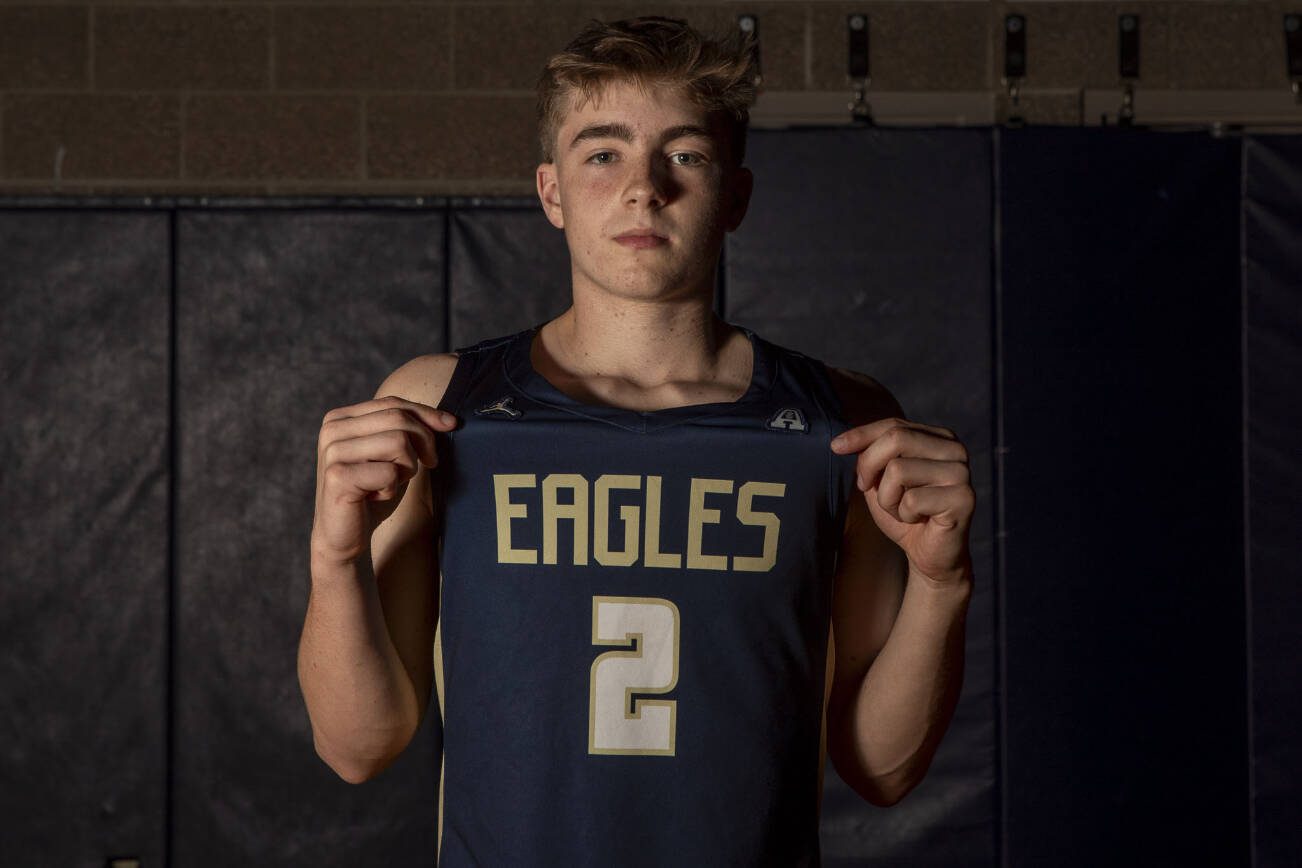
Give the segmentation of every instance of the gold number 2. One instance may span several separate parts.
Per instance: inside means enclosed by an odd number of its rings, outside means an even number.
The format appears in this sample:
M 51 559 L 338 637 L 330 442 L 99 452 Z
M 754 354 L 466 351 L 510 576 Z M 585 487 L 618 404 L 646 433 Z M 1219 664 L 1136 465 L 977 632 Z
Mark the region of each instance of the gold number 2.
M 600 653 L 593 662 L 590 675 L 589 754 L 675 755 L 676 700 L 643 698 L 640 694 L 666 693 L 676 686 L 678 675 L 679 629 L 680 618 L 677 606 L 668 599 L 644 597 L 593 596 L 592 644 L 634 647 Z

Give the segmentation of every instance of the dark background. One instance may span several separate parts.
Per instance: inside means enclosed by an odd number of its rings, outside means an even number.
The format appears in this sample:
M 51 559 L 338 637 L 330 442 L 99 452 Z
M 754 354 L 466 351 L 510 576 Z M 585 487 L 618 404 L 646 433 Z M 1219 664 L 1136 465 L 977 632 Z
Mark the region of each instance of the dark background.
M 748 161 L 758 178 L 750 213 L 720 261 L 719 311 L 772 340 L 883 380 L 914 418 L 954 428 L 970 447 L 979 507 L 972 535 L 976 570 L 962 704 L 926 780 L 898 806 L 880 810 L 857 799 L 829 768 L 823 820 L 824 864 L 890 866 L 1297 865 L 1302 853 L 1295 817 L 1302 760 L 1295 724 L 1299 713 L 1297 384 L 1302 373 L 1302 138 L 1110 129 L 826 129 L 751 132 Z M 561 312 L 569 302 L 568 250 L 533 198 L 0 199 L 1 503 L 5 520 L 0 615 L 0 857 L 5 863 L 100 866 L 111 857 L 139 857 L 144 865 L 429 865 L 434 855 L 439 737 L 435 712 L 398 763 L 360 787 L 344 783 L 316 757 L 294 664 L 306 605 L 317 430 L 326 409 L 370 398 L 384 375 L 408 359 L 523 328 Z

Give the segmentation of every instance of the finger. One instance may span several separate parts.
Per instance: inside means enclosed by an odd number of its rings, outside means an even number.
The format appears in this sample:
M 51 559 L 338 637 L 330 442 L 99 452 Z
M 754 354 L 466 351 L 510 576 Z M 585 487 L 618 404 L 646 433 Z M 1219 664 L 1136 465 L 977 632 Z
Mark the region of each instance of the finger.
M 331 456 L 346 463 L 355 463 L 363 461 L 391 461 L 402 465 L 414 473 L 420 463 L 427 463 L 427 456 L 423 455 L 424 439 L 432 436 L 428 430 L 423 431 L 423 438 L 411 430 L 397 429 L 388 429 L 337 442 L 332 447 Z
M 413 475 L 406 471 L 405 466 L 395 462 L 369 461 L 351 466 L 359 476 L 373 482 L 377 480 L 381 483 L 375 487 L 368 486 L 367 500 L 387 501 L 397 497 Z
M 407 438 L 417 451 L 422 462 L 431 467 L 436 463 L 434 432 L 426 425 L 405 409 L 391 407 L 358 416 L 341 418 L 323 425 L 319 443 L 323 463 L 328 461 L 334 445 L 356 439 L 374 445 L 379 441 L 365 441 L 367 436 L 397 432 Z M 360 454 L 354 451 L 349 453 L 353 460 L 385 460 L 392 456 L 382 451 L 373 454 Z
M 900 521 L 913 524 L 931 520 L 942 527 L 966 527 L 971 517 L 974 506 L 974 494 L 970 486 L 962 485 L 912 487 L 905 492 L 899 504 L 898 512 Z
M 402 471 L 397 463 L 386 461 L 363 461 L 350 464 L 341 463 L 330 466 L 326 472 L 326 479 L 336 497 L 351 502 L 362 500 L 386 500 L 395 496 L 399 487 L 403 484 Z
M 370 412 L 353 416 L 345 416 L 323 423 L 319 446 L 323 450 L 332 442 L 387 430 L 399 429 L 410 432 L 425 464 L 431 467 L 435 464 L 435 445 L 434 430 L 409 407 L 396 405 L 378 407 Z M 439 430 L 446 430 L 455 426 L 455 416 L 451 425 L 439 422 Z M 417 405 L 431 411 L 427 405 Z
M 875 440 L 860 453 L 856 462 L 856 472 L 863 490 L 877 485 L 879 476 L 890 461 L 896 458 L 917 458 L 966 464 L 968 459 L 967 450 L 959 441 L 946 439 L 919 429 L 897 427 L 889 430 Z
M 832 450 L 842 454 L 854 451 L 860 451 L 892 429 L 899 427 L 928 432 L 944 439 L 958 441 L 957 435 L 951 429 L 926 424 L 896 417 L 887 417 L 866 425 L 849 428 L 831 441 Z
M 366 415 L 380 410 L 396 408 L 411 412 L 424 423 L 438 430 L 450 430 L 456 426 L 457 419 L 454 414 L 420 402 L 411 401 L 397 396 L 388 395 L 351 405 L 332 409 L 325 414 L 323 423 Z
M 430 468 L 434 465 L 419 457 L 412 441 L 412 433 L 398 429 L 390 429 L 358 437 L 335 441 L 328 445 L 322 455 L 322 461 L 326 467 L 336 464 L 349 465 L 364 463 L 392 463 L 400 468 L 401 482 L 410 478 L 418 471 L 421 463 Z
M 898 506 L 906 491 L 913 488 L 934 485 L 962 485 L 968 483 L 969 475 L 967 465 L 958 462 L 936 461 L 928 459 L 906 458 L 895 458 L 887 464 L 877 488 L 878 503 L 887 511 L 899 519 Z

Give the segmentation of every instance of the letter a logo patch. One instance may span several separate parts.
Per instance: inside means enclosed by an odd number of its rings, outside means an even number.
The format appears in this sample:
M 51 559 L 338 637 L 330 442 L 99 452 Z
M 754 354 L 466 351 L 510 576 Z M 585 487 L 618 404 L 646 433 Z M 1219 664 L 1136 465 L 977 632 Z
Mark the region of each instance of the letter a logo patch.
M 778 410 L 768 421 L 766 427 L 773 430 L 803 433 L 808 431 L 808 426 L 804 415 L 800 409 L 793 407 L 786 407 Z

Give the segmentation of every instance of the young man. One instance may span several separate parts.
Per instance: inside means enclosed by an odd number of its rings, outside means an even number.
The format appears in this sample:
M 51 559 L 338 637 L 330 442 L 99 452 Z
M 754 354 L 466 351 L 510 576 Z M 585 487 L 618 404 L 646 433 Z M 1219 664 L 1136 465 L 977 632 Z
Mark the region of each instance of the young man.
M 318 754 L 348 782 L 366 781 L 391 764 L 412 738 L 436 688 L 445 736 L 440 781 L 439 864 L 816 865 L 823 757 L 871 804 L 892 805 L 920 781 L 955 710 L 962 676 L 964 620 L 972 583 L 967 537 L 973 506 L 965 449 L 950 430 L 906 420 L 892 396 L 873 380 L 775 345 L 712 314 L 714 275 L 724 235 L 742 223 L 753 181 L 742 162 L 747 107 L 754 97 L 751 45 L 710 42 L 674 19 L 647 18 L 590 27 L 548 64 L 539 89 L 543 162 L 537 169 L 537 190 L 548 219 L 565 233 L 572 259 L 573 306 L 548 323 L 448 353 L 417 357 L 390 374 L 371 400 L 327 412 L 320 434 L 311 595 L 298 666 Z

